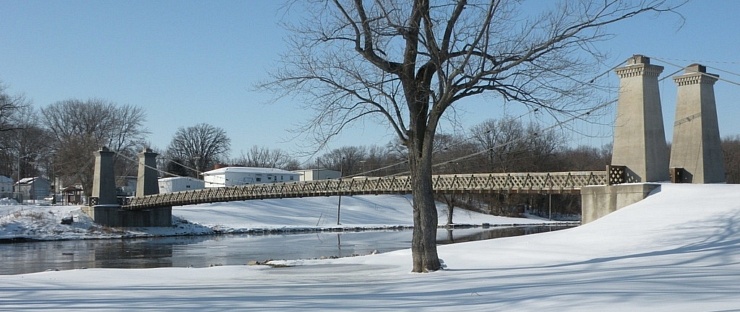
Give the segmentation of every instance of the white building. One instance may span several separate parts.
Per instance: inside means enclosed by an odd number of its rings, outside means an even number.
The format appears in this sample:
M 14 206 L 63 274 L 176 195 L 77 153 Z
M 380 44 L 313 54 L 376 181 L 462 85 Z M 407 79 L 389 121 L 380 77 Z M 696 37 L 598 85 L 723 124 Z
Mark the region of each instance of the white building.
M 9 197 L 13 192 L 13 187 L 14 183 L 13 179 L 10 178 L 5 176 L 0 176 L 0 198 L 5 197 Z
M 341 173 L 339 171 L 324 169 L 307 169 L 303 170 L 295 170 L 294 172 L 300 174 L 300 181 L 308 181 L 321 180 L 336 179 L 340 178 Z
M 272 168 L 240 167 L 225 167 L 219 169 L 203 172 L 203 178 L 206 188 L 254 184 L 288 182 L 299 181 L 300 174 L 295 172 Z
M 29 177 L 22 179 L 15 184 L 15 192 L 20 193 L 20 200 L 24 201 L 27 200 L 39 200 L 43 199 L 47 197 L 51 194 L 51 186 L 50 182 L 46 179 L 42 177 Z
M 158 179 L 159 192 L 160 194 L 184 191 L 201 189 L 205 188 L 205 182 L 201 180 L 190 177 L 169 177 L 167 178 L 162 178 Z

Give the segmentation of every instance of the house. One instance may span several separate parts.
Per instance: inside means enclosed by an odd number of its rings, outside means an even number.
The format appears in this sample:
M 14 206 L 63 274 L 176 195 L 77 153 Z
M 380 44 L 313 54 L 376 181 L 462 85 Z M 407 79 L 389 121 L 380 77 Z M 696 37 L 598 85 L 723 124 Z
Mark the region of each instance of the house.
M 43 199 L 47 197 L 51 194 L 51 186 L 50 181 L 42 177 L 30 177 L 28 178 L 24 178 L 19 181 L 15 184 L 15 190 L 20 196 L 20 200 L 39 200 Z
M 11 196 L 13 192 L 13 186 L 14 182 L 11 178 L 4 176 L 0 176 L 0 198 L 11 197 Z
M 306 169 L 304 170 L 298 170 L 292 171 L 300 174 L 299 180 L 302 181 L 325 180 L 332 179 L 336 179 L 340 178 L 341 174 L 339 171 L 324 169 Z
M 205 182 L 201 180 L 190 177 L 169 177 L 158 179 L 159 191 L 160 194 L 184 191 L 191 190 L 201 189 L 205 188 Z
M 206 188 L 254 184 L 288 182 L 299 181 L 300 174 L 295 172 L 272 168 L 242 167 L 224 167 L 202 173 Z

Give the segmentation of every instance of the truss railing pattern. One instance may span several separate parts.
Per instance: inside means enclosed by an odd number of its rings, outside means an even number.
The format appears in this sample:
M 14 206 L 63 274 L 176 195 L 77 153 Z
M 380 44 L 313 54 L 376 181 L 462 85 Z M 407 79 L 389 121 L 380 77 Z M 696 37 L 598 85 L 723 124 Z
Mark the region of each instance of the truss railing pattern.
M 402 194 L 411 193 L 411 185 L 409 176 L 388 176 L 386 177 L 361 177 L 342 179 L 281 183 L 261 184 L 214 188 L 168 193 L 131 198 L 129 203 L 125 204 L 122 208 L 132 210 L 220 202 L 260 199 L 372 194 Z M 606 185 L 608 181 L 607 171 L 582 171 L 579 172 L 529 173 L 501 173 L 438 175 L 433 176 L 433 188 L 436 193 L 579 193 L 581 187 L 591 185 Z

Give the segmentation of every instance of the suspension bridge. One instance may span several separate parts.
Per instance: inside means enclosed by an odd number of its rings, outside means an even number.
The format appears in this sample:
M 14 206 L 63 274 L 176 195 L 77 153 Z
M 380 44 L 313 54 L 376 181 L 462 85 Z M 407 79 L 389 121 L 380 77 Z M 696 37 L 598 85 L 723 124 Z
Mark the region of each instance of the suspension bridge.
M 386 177 L 368 177 L 310 181 L 245 185 L 239 186 L 211 188 L 153 195 L 132 198 L 121 207 L 126 210 L 136 210 L 207 203 L 261 199 L 327 196 L 345 196 L 375 194 L 411 194 L 411 179 L 407 176 L 388 176 Z M 452 194 L 459 193 L 529 193 L 540 194 L 565 193 L 578 194 L 581 188 L 590 185 L 605 185 L 608 179 L 607 171 L 583 171 L 579 172 L 529 173 L 490 173 L 461 175 L 433 175 L 433 188 L 436 193 Z
M 551 173 L 483 173 L 433 176 L 433 190 L 437 193 L 533 193 L 541 194 L 572 193 L 581 195 L 583 223 L 589 222 L 644 198 L 659 185 L 651 182 L 670 181 L 680 183 L 723 183 L 725 178 L 713 86 L 720 76 L 706 73 L 705 66 L 694 64 L 685 67 L 685 73 L 673 78 L 679 87 L 673 143 L 669 158 L 665 136 L 658 84 L 663 67 L 650 64 L 650 58 L 640 55 L 635 55 L 627 60 L 627 65 L 614 70 L 621 79 L 611 165 L 604 171 L 557 172 Z M 413 192 L 409 176 L 368 177 L 313 181 L 246 185 L 242 186 L 210 188 L 174 193 L 158 194 L 156 154 L 147 149 L 139 155 L 139 175 L 137 181 L 137 196 L 122 204 L 118 203 L 115 193 L 112 152 L 102 148 L 96 155 L 95 173 L 91 201 L 93 206 L 86 209 L 97 223 L 113 226 L 171 226 L 171 211 L 173 206 L 260 199 L 373 194 L 405 194 Z

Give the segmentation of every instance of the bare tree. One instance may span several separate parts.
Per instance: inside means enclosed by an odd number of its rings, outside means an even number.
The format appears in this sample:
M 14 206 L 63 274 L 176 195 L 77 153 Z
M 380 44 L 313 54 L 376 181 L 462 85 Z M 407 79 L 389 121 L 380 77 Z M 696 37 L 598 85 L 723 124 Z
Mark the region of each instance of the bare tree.
M 345 146 L 340 148 L 335 149 L 316 158 L 314 161 L 317 168 L 324 168 L 339 171 L 341 172 L 343 176 L 350 176 L 361 172 L 361 166 L 365 160 L 367 155 L 366 148 L 362 146 Z
M 559 153 L 559 167 L 563 170 L 604 170 L 611 160 L 611 154 L 607 151 L 611 151 L 611 147 L 607 146 L 599 148 L 588 146 L 579 146 L 574 148 L 566 149 Z
M 282 58 L 285 66 L 273 73 L 273 81 L 261 86 L 278 94 L 302 95 L 315 114 L 307 128 L 323 144 L 350 124 L 367 116 L 375 116 L 391 127 L 407 150 L 413 193 L 413 211 L 414 227 L 412 242 L 413 272 L 435 271 L 441 268 L 436 246 L 437 215 L 432 186 L 432 152 L 436 129 L 451 106 L 466 98 L 483 93 L 497 94 L 506 99 L 560 113 L 576 112 L 578 103 L 589 104 L 585 87 L 595 63 L 601 60 L 592 43 L 604 38 L 603 26 L 646 12 L 659 12 L 670 10 L 661 0 L 627 1 L 620 0 L 564 2 L 560 5 L 544 5 L 538 9 L 530 8 L 531 16 L 527 16 L 519 1 L 490 0 L 472 1 L 387 0 L 365 1 L 313 1 L 304 11 L 314 13 L 294 29 L 291 50 Z
M 725 182 L 732 184 L 736 184 L 740 183 L 740 135 L 735 135 L 724 138 L 721 143 L 724 156 L 725 165 L 727 178 Z
M 19 129 L 20 127 L 15 120 L 21 112 L 22 109 L 30 106 L 30 104 L 23 95 L 16 95 L 14 96 L 6 93 L 6 88 L 0 81 L 0 132 L 10 131 L 15 129 Z
M 94 169 L 94 152 L 104 146 L 118 153 L 114 159 L 117 175 L 130 175 L 136 163 L 120 160 L 119 155 L 132 156 L 144 146 L 144 137 L 148 132 L 144 127 L 145 117 L 142 108 L 130 105 L 118 105 L 114 103 L 98 99 L 91 99 L 84 101 L 75 99 L 71 99 L 54 103 L 42 109 L 41 113 L 43 122 L 51 134 L 53 153 L 55 154 L 54 167 L 59 176 L 63 178 L 65 184 L 80 183 L 88 196 L 91 194 Z
M 253 146 L 246 154 L 242 153 L 241 157 L 230 162 L 240 164 L 242 165 L 252 167 L 277 168 L 287 170 L 297 170 L 299 167 L 299 162 L 293 157 L 286 152 L 280 149 L 270 149 L 265 147 Z
M 37 175 L 36 164 L 40 154 L 36 151 L 32 149 L 37 146 L 30 146 L 29 142 L 34 135 L 39 133 L 33 109 L 23 95 L 14 96 L 6 93 L 6 87 L 0 82 L 0 174 L 19 179 L 28 175 Z
M 171 161 L 175 161 L 179 160 L 178 165 L 190 168 L 188 176 L 199 178 L 199 173 L 213 167 L 218 163 L 225 159 L 230 149 L 230 139 L 223 129 L 204 123 L 185 128 L 182 127 L 178 129 L 168 147 L 165 154 L 166 158 Z
M 541 165 L 542 158 L 552 154 L 562 141 L 553 131 L 545 131 L 537 124 L 531 123 L 525 126 L 519 119 L 511 118 L 504 118 L 498 120 L 490 119 L 471 128 L 471 134 L 473 139 L 486 156 L 487 170 L 493 172 L 518 172 L 537 169 L 546 170 L 541 167 L 534 169 L 533 165 Z
M 51 178 L 53 177 L 50 164 L 50 158 L 49 133 L 39 125 L 38 115 L 33 107 L 29 105 L 24 105 L 15 108 L 10 120 L 11 127 L 0 133 L 0 159 L 3 166 L 0 170 L 0 174 L 14 177 L 18 180 L 25 177 L 45 176 Z

